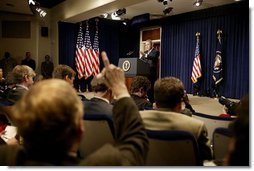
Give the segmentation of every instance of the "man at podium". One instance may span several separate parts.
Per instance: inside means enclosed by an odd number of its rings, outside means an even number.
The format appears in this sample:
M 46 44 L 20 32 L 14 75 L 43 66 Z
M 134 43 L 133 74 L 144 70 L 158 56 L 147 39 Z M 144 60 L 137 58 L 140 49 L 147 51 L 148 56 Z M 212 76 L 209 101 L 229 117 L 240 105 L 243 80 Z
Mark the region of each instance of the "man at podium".
M 154 103 L 153 91 L 153 87 L 155 80 L 156 82 L 157 76 L 157 67 L 159 55 L 159 51 L 156 50 L 153 46 L 152 40 L 148 39 L 150 40 L 146 40 L 145 45 L 145 50 L 144 52 L 140 51 L 141 57 L 139 58 L 148 63 L 149 63 L 150 69 L 150 73 L 148 77 L 151 82 L 151 88 L 149 92 L 148 90 L 148 95 L 150 102 Z

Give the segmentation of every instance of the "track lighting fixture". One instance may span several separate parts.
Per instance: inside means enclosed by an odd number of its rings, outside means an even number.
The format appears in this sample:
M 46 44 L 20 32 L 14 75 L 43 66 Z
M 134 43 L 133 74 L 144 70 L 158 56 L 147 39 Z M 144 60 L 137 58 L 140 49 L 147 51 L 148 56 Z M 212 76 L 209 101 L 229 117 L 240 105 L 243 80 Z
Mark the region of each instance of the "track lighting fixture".
M 36 13 L 41 17 L 45 17 L 47 13 L 47 12 L 40 7 L 40 3 L 34 0 L 28 0 L 28 3 L 30 8 L 34 15 Z
M 120 16 L 124 15 L 125 13 L 126 15 L 126 9 L 124 8 L 120 9 L 119 9 L 111 14 L 111 18 L 114 20 L 121 20 Z

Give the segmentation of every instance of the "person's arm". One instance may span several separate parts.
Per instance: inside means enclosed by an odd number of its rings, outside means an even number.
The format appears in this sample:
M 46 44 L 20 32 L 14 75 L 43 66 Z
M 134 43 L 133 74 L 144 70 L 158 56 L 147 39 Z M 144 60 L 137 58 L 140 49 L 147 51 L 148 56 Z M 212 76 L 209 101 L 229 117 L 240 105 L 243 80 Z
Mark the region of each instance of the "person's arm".
M 153 60 L 157 60 L 159 56 L 159 51 L 158 51 L 155 49 L 154 49 L 147 55 L 147 59 Z
M 108 144 L 104 146 L 88 157 L 82 164 L 89 165 L 144 165 L 147 154 L 148 148 L 148 140 L 145 131 L 144 126 L 137 107 L 135 103 L 130 96 L 126 87 L 125 82 L 124 72 L 120 68 L 113 65 L 110 65 L 106 56 L 102 55 L 105 67 L 101 75 L 102 79 L 105 79 L 106 83 L 111 89 L 113 93 L 117 100 L 113 108 L 113 119 L 115 126 L 115 140 L 116 142 L 114 146 Z

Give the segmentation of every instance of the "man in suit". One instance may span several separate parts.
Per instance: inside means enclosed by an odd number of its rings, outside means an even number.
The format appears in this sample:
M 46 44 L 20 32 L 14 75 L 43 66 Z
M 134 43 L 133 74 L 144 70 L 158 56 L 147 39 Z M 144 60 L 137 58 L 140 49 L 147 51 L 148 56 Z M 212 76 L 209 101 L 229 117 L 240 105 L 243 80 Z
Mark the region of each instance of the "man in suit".
M 28 90 L 34 83 L 33 79 L 36 75 L 36 74 L 33 69 L 26 65 L 19 65 L 15 66 L 10 74 L 9 73 L 8 79 L 12 79 L 11 80 L 7 80 L 14 84 L 10 89 L 6 90 L 6 97 L 8 101 L 12 104 L 16 103 Z
M 104 83 L 102 79 L 98 79 L 97 77 L 94 77 L 92 81 L 91 80 L 92 89 L 94 93 L 94 97 L 93 97 L 89 100 L 87 100 L 83 101 L 86 113 L 93 114 L 106 114 L 112 116 L 112 112 L 113 106 L 111 103 L 112 98 L 113 100 L 112 90 Z
M 212 155 L 210 147 L 210 142 L 208 138 L 208 134 L 207 129 L 203 121 L 198 120 L 194 118 L 187 116 L 181 113 L 182 109 L 182 102 L 184 94 L 184 87 L 182 81 L 174 77 L 164 77 L 166 78 L 159 79 L 155 82 L 154 91 L 155 102 L 157 109 L 155 110 L 149 110 L 141 111 L 141 116 L 147 129 L 156 130 L 181 130 L 188 131 L 192 133 L 196 139 L 198 143 L 200 151 L 200 155 L 203 160 L 208 160 L 212 159 Z
M 153 46 L 152 40 L 148 39 L 150 40 L 146 40 L 145 45 L 145 50 L 144 52 L 140 51 L 141 57 L 139 58 L 148 63 L 149 63 L 150 69 L 149 75 L 148 77 L 151 82 L 151 87 L 152 87 L 148 92 L 148 96 L 151 103 L 153 103 L 154 102 L 153 87 L 155 81 L 156 81 L 158 73 L 157 72 L 157 68 L 159 56 L 159 51 L 156 50 Z
M 34 70 L 35 70 L 36 66 L 35 59 L 34 61 L 31 57 L 31 53 L 30 52 L 26 52 L 25 60 L 24 58 L 21 62 L 22 65 L 26 65 L 30 67 Z
M 0 61 L 0 68 L 2 68 L 3 72 L 3 78 L 6 79 L 8 74 L 9 73 L 10 73 L 17 64 L 16 60 L 12 57 L 11 58 L 11 54 L 9 52 L 5 52 L 4 56 Z
M 86 158 L 82 161 L 77 157 L 77 153 L 82 137 L 84 131 L 83 118 L 83 107 L 82 103 L 78 97 L 74 88 L 65 81 L 57 79 L 50 79 L 41 81 L 34 85 L 27 94 L 23 97 L 21 101 L 14 106 L 15 110 L 13 110 L 18 130 L 23 139 L 23 146 L 13 145 L 9 146 L 5 145 L 0 145 L 0 165 L 5 165 L 9 166 L 18 165 L 42 165 L 46 166 L 53 165 L 66 165 L 70 166 L 79 165 L 92 165 L 96 166 L 117 165 L 144 165 L 148 149 L 148 141 L 138 109 L 130 96 L 127 88 L 125 84 L 124 72 L 119 68 L 109 63 L 107 56 L 103 53 L 102 58 L 104 62 L 105 68 L 99 76 L 108 85 L 116 99 L 115 105 L 113 109 L 113 119 L 116 129 L 116 144 L 106 144 Z
M 45 55 L 45 61 L 41 63 L 41 73 L 43 77 L 43 79 L 53 78 L 52 77 L 52 73 L 54 68 L 54 64 L 53 63 L 50 59 L 50 56 L 49 55 Z

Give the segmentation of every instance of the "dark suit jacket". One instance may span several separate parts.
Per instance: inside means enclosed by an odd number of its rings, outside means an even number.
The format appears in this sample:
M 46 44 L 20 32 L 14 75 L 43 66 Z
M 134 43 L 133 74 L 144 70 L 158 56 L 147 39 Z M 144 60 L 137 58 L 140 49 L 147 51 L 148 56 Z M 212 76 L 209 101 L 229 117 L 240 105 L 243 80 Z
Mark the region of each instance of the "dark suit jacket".
M 152 103 L 151 103 L 147 100 L 143 98 L 133 94 L 131 96 L 135 102 L 138 107 L 139 110 L 148 110 L 153 108 Z
M 54 157 L 55 161 L 47 160 L 49 158 L 41 158 L 40 154 L 38 154 L 37 158 L 33 158 L 26 153 L 23 147 L 19 147 L 16 145 L 4 145 L 0 146 L 0 165 L 5 165 L 9 166 L 18 165 L 70 165 L 68 166 L 77 165 L 87 165 L 94 166 L 99 165 L 103 166 L 112 165 L 144 165 L 147 154 L 148 148 L 148 140 L 145 132 L 143 123 L 137 108 L 133 100 L 129 96 L 121 99 L 116 102 L 113 108 L 113 119 L 115 124 L 116 130 L 116 144 L 106 144 L 82 161 L 77 160 L 79 159 L 68 156 L 59 156 L 55 155 Z M 51 156 L 50 151 L 47 157 Z M 59 159 L 63 159 L 60 162 Z M 36 160 L 39 158 L 41 160 Z
M 8 91 L 7 94 L 7 100 L 12 104 L 16 103 L 19 99 L 21 99 L 22 96 L 26 93 L 27 93 L 28 90 L 20 86 L 15 86 L 15 87 Z
M 157 67 L 158 60 L 159 56 L 159 51 L 157 51 L 154 47 L 149 54 L 148 53 L 147 58 L 144 56 L 143 56 L 140 58 L 146 61 L 150 64 L 150 67 Z M 150 51 L 146 51 L 144 53 L 146 54 Z
M 30 67 L 34 70 L 35 70 L 36 66 L 35 60 L 31 59 L 27 60 L 28 59 L 23 59 L 21 62 L 22 65 L 26 65 Z
M 149 63 L 150 69 L 148 79 L 151 81 L 152 85 L 153 88 L 153 85 L 157 78 L 157 67 L 159 56 L 159 51 L 157 51 L 157 50 L 153 48 L 149 54 L 148 54 L 146 58 L 145 55 L 141 57 L 141 59 L 148 63 Z M 146 54 L 149 52 L 147 51 L 143 52 Z M 151 91 L 153 91 L 152 88 Z
M 101 99 L 94 97 L 89 100 L 87 100 L 83 101 L 85 113 L 94 114 L 104 114 L 111 115 L 112 117 L 112 113 L 113 105 L 111 104 L 109 104 L 105 101 Z

